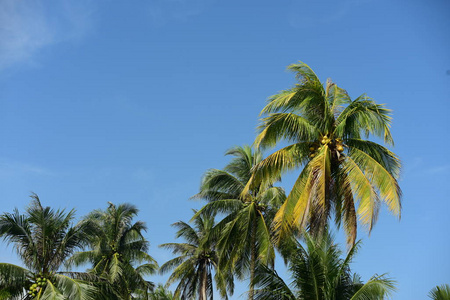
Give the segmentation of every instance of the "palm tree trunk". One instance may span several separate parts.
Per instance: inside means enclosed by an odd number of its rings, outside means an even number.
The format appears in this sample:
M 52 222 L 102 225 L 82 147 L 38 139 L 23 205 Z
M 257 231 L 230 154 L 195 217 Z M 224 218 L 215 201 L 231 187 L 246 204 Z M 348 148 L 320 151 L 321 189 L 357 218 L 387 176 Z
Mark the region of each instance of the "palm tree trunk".
M 253 300 L 254 296 L 254 283 L 256 264 L 257 257 L 256 248 L 256 236 L 257 224 L 255 219 L 253 220 L 252 220 L 251 241 L 251 251 L 250 272 L 250 287 L 248 299 Z
M 207 266 L 204 262 L 203 267 L 203 269 L 201 281 L 199 300 L 207 300 Z

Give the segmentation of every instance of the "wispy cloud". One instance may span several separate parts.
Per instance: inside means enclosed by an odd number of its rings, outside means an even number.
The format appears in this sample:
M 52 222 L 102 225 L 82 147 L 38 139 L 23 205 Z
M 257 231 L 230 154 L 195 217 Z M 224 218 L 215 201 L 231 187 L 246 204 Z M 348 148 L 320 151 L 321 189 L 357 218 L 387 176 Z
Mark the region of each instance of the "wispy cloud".
M 409 163 L 405 163 L 402 175 L 402 177 L 419 176 L 429 176 L 436 175 L 444 173 L 450 173 L 450 164 L 446 164 L 438 166 L 434 166 L 430 164 L 421 157 L 414 157 Z
M 372 1 L 373 0 L 353 0 L 331 1 L 323 1 L 325 0 L 313 1 L 304 0 L 298 1 L 296 0 L 292 2 L 288 17 L 290 25 L 297 28 L 307 28 L 313 26 L 317 26 L 318 23 L 327 24 L 340 20 L 349 14 L 353 7 Z
M 438 166 L 432 167 L 426 170 L 425 169 L 425 173 L 432 175 L 443 173 L 450 171 L 450 165 L 441 165 L 443 166 Z
M 0 70 L 23 62 L 33 63 L 33 57 L 42 49 L 51 45 L 70 40 L 76 41 L 83 37 L 88 31 L 91 26 L 92 20 L 93 6 L 91 1 L 79 0 L 75 1 L 64 0 L 53 2 L 34 0 L 2 0 L 0 3 Z
M 17 176 L 34 175 L 42 176 L 43 175 L 51 176 L 55 175 L 55 173 L 43 167 L 28 163 L 10 160 L 3 158 L 0 161 L 0 178 L 9 178 Z
M 171 22 L 182 22 L 186 21 L 191 18 L 200 14 L 208 8 L 216 0 L 157 0 L 149 2 L 151 3 L 148 7 L 148 12 L 154 26 L 159 27 L 163 26 Z

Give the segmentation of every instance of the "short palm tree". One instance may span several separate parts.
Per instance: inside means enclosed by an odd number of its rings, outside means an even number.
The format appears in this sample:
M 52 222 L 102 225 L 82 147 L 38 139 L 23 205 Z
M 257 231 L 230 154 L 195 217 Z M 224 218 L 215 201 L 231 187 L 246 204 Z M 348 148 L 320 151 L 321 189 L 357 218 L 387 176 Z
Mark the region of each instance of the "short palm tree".
M 433 299 L 434 300 L 450 300 L 450 285 L 448 284 L 442 284 L 444 285 L 437 286 L 432 289 L 429 294 L 429 298 Z
M 61 272 L 60 268 L 66 259 L 73 253 L 85 245 L 92 230 L 88 222 L 84 221 L 72 226 L 75 210 L 67 212 L 63 210 L 55 210 L 48 207 L 43 207 L 37 195 L 33 193 L 31 202 L 25 214 L 20 214 L 17 209 L 12 213 L 5 213 L 0 216 L 0 236 L 9 243 L 13 244 L 25 267 L 0 262 L 0 299 L 77 299 L 82 300 L 95 299 L 96 289 L 87 282 L 72 277 L 83 274 L 75 273 Z
M 194 227 L 192 227 L 187 223 L 180 221 L 173 224 L 178 230 L 176 234 L 177 238 L 182 238 L 187 242 L 183 243 L 168 243 L 160 245 L 160 247 L 172 250 L 173 254 L 180 255 L 164 263 L 161 267 L 159 272 L 163 274 L 172 271 L 167 283 L 169 285 L 178 282 L 174 295 L 176 298 L 187 299 L 198 299 L 200 300 L 213 299 L 213 271 L 215 271 L 214 278 L 218 289 L 224 298 L 226 298 L 227 278 L 219 271 L 217 254 L 215 250 L 215 242 L 211 235 L 212 229 L 215 225 L 213 216 L 208 215 L 200 215 L 193 219 Z
M 284 140 L 292 144 L 273 153 L 257 165 L 253 176 L 243 193 L 247 193 L 254 186 L 259 184 L 261 178 L 276 178 L 288 171 L 303 168 L 285 202 L 275 217 L 274 225 L 278 239 L 294 229 L 310 228 L 314 232 L 318 232 L 325 227 L 333 211 L 337 224 L 343 222 L 350 246 L 355 242 L 357 230 L 357 219 L 371 230 L 377 219 L 380 203 L 385 203 L 393 214 L 400 217 L 401 209 L 401 191 L 397 181 L 400 170 L 400 162 L 398 157 L 386 147 L 366 139 L 370 136 L 379 138 L 389 145 L 394 145 L 390 130 L 391 118 L 391 111 L 364 94 L 352 101 L 346 91 L 329 80 L 324 86 L 308 65 L 301 63 L 289 65 L 288 69 L 295 72 L 299 82 L 292 88 L 281 92 L 271 97 L 261 114 L 265 115 L 259 127 L 260 132 L 255 141 L 255 145 L 260 148 L 274 147 Z
M 179 298 L 175 297 L 172 292 L 166 289 L 163 285 L 159 284 L 154 290 L 148 297 L 149 298 L 143 298 L 141 299 L 156 300 L 179 300 Z
M 250 282 L 253 281 L 257 264 L 272 265 L 274 260 L 275 254 L 270 225 L 274 215 L 285 199 L 285 194 L 282 188 L 272 186 L 271 181 L 260 181 L 244 194 L 242 193 L 246 185 L 250 180 L 254 166 L 260 163 L 262 159 L 261 151 L 253 151 L 250 146 L 232 148 L 225 153 L 234 157 L 224 170 L 212 169 L 207 171 L 203 178 L 200 191 L 195 197 L 205 199 L 209 201 L 198 213 L 226 214 L 224 219 L 218 223 L 216 230 L 221 233 L 218 239 L 218 248 L 221 268 L 235 274 L 240 279 L 244 279 L 245 275 L 250 274 Z M 253 298 L 252 285 L 250 285 L 249 299 Z
M 138 213 L 138 209 L 134 206 L 130 204 L 121 204 L 117 206 L 110 202 L 106 211 L 100 210 L 93 211 L 85 218 L 96 225 L 96 232 L 91 237 L 89 241 L 90 250 L 76 253 L 70 259 L 69 264 L 78 266 L 89 262 L 93 267 L 88 271 L 101 279 L 99 283 L 103 293 L 103 297 L 110 299 L 134 299 L 134 293 L 142 294 L 146 294 L 153 289 L 153 283 L 144 279 L 146 275 L 154 274 L 158 267 L 156 261 L 148 254 L 149 246 L 149 242 L 144 238 L 143 233 L 147 229 L 144 223 L 139 221 L 133 223 L 133 219 Z
M 367 299 L 376 300 L 384 299 L 395 290 L 394 281 L 383 275 L 375 275 L 364 284 L 357 274 L 352 274 L 349 266 L 359 247 L 359 243 L 354 244 L 344 259 L 340 257 L 342 253 L 334 243 L 328 232 L 324 231 L 323 235 L 314 236 L 304 233 L 305 247 L 298 243 L 296 248 L 292 249 L 288 264 L 292 279 L 292 283 L 288 286 L 276 272 L 265 267 L 260 267 L 254 281 L 258 288 L 254 299 L 275 300 L 363 300 Z

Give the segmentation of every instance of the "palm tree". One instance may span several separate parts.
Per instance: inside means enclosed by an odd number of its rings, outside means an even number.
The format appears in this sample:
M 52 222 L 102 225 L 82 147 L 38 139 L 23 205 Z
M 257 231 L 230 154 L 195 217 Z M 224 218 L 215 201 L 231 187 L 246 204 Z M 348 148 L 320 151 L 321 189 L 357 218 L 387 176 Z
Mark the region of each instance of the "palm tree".
M 177 281 L 179 282 L 174 295 L 176 298 L 181 297 L 181 299 L 193 299 L 198 295 L 199 300 L 213 299 L 213 270 L 215 270 L 215 282 L 222 296 L 226 299 L 226 288 L 233 289 L 228 285 L 227 277 L 222 274 L 218 269 L 218 260 L 215 248 L 215 242 L 211 236 L 211 231 L 215 224 L 212 216 L 204 214 L 193 219 L 194 227 L 182 221 L 177 222 L 171 225 L 178 229 L 176 236 L 178 238 L 183 237 L 187 243 L 168 243 L 160 245 L 160 247 L 172 250 L 173 254 L 180 255 L 163 264 L 159 272 L 163 274 L 173 270 L 167 282 L 170 285 Z
M 434 300 L 450 300 L 450 285 L 448 284 L 442 284 L 444 285 L 437 286 L 432 289 L 429 294 L 429 298 L 433 299 Z
M 144 298 L 142 299 L 155 300 L 177 300 L 180 298 L 175 297 L 172 292 L 166 289 L 163 285 L 159 284 L 149 296 L 148 298 Z
M 308 228 L 313 232 L 318 232 L 325 227 L 333 211 L 338 226 L 343 221 L 349 245 L 354 244 L 357 231 L 357 219 L 371 231 L 377 219 L 380 203 L 384 202 L 393 214 L 400 217 L 401 209 L 401 191 L 397 181 L 400 170 L 400 159 L 392 152 L 380 144 L 367 140 L 371 136 L 383 139 L 386 144 L 394 145 L 390 130 L 391 118 L 391 111 L 381 104 L 377 104 L 369 97 L 362 95 L 352 101 L 346 91 L 329 80 L 324 86 L 309 66 L 301 62 L 288 66 L 289 70 L 294 71 L 299 82 L 292 88 L 270 97 L 269 101 L 261 113 L 264 117 L 259 127 L 260 132 L 255 141 L 255 145 L 262 149 L 278 145 L 281 140 L 294 143 L 273 153 L 256 166 L 254 174 L 244 190 L 243 195 L 264 178 L 276 178 L 288 171 L 303 168 L 285 202 L 275 217 L 274 224 L 279 239 L 295 228 L 299 230 Z
M 91 273 L 102 279 L 104 284 L 100 280 L 99 284 L 106 299 L 134 299 L 133 293 L 146 294 L 153 289 L 153 283 L 145 280 L 144 276 L 154 274 L 158 267 L 156 261 L 147 253 L 149 248 L 149 242 L 143 237 L 143 232 L 147 230 L 146 225 L 140 221 L 133 223 L 133 218 L 138 214 L 138 210 L 135 206 L 126 203 L 116 206 L 110 202 L 106 211 L 100 210 L 93 211 L 85 219 L 92 222 L 96 225 L 96 232 L 92 236 L 89 242 L 90 250 L 76 253 L 70 259 L 69 264 L 78 266 L 87 263 L 92 265 Z
M 304 233 L 305 247 L 298 243 L 296 248 L 292 250 L 289 259 L 289 269 L 293 282 L 288 286 L 274 270 L 261 266 L 255 279 L 255 283 L 257 287 L 255 299 L 274 300 L 347 300 L 383 299 L 395 290 L 394 281 L 384 275 L 375 275 L 364 284 L 358 274 L 352 274 L 349 266 L 359 247 L 359 242 L 353 245 L 345 258 L 340 258 L 341 252 L 326 230 L 322 236 L 314 236 Z
M 197 214 L 208 213 L 219 214 L 225 214 L 224 219 L 218 223 L 216 231 L 220 232 L 220 237 L 218 243 L 218 248 L 220 252 L 220 264 L 222 269 L 231 271 L 241 280 L 250 272 L 250 288 L 249 299 L 253 299 L 253 289 L 252 284 L 257 264 L 272 265 L 275 257 L 274 246 L 271 241 L 272 233 L 269 225 L 276 211 L 281 205 L 285 198 L 284 189 L 272 186 L 271 181 L 260 181 L 244 194 L 243 190 L 251 177 L 254 166 L 260 163 L 262 159 L 261 151 L 253 151 L 250 146 L 230 148 L 225 155 L 232 155 L 233 159 L 223 170 L 211 169 L 204 175 L 199 193 L 193 197 L 205 199 L 209 201 Z
M 5 213 L 0 216 L 0 235 L 6 241 L 14 245 L 25 267 L 15 265 L 7 263 L 0 263 L 0 299 L 95 299 L 96 289 L 86 281 L 72 278 L 83 274 L 77 273 L 60 272 L 60 269 L 64 261 L 75 251 L 85 245 L 92 231 L 89 222 L 84 221 L 72 226 L 75 211 L 71 210 L 67 213 L 63 210 L 54 210 L 49 207 L 43 207 L 37 195 L 31 194 L 32 201 L 24 214 L 20 214 L 17 209 L 12 213 Z

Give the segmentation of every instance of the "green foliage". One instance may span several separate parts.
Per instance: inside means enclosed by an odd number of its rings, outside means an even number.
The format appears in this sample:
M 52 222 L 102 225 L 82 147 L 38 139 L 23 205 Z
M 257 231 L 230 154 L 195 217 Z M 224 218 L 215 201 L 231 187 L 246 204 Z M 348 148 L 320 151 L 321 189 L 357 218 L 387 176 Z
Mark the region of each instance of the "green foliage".
M 92 250 L 77 253 L 72 256 L 67 264 L 77 266 L 89 263 L 93 267 L 88 271 L 98 278 L 97 283 L 105 299 L 131 299 L 133 293 L 146 292 L 153 289 L 153 283 L 146 281 L 144 276 L 154 274 L 158 267 L 156 261 L 147 253 L 149 248 L 149 242 L 142 236 L 143 232 L 147 229 L 144 223 L 140 221 L 133 223 L 133 218 L 137 215 L 138 211 L 136 207 L 130 204 L 121 204 L 117 206 L 110 202 L 106 211 L 100 210 L 94 211 L 87 216 L 85 220 L 90 223 L 94 224 L 95 231 L 89 240 L 89 245 Z
M 285 173 L 298 168 L 302 170 L 286 200 L 276 216 L 274 222 L 277 240 L 289 236 L 292 230 L 301 230 L 308 228 L 313 232 L 319 233 L 324 227 L 333 213 L 337 224 L 343 224 L 348 238 L 349 246 L 355 243 L 358 219 L 370 232 L 375 224 L 381 202 L 385 203 L 393 214 L 400 217 L 401 209 L 401 191 L 397 181 L 400 173 L 400 160 L 395 154 L 383 146 L 365 139 L 371 136 L 383 139 L 387 145 L 394 145 L 390 131 L 391 111 L 364 94 L 352 101 L 346 91 L 329 80 L 323 85 L 308 65 L 301 63 L 289 65 L 288 69 L 294 72 L 299 82 L 292 88 L 281 92 L 271 97 L 261 113 L 263 117 L 259 126 L 260 132 L 255 141 L 255 146 L 262 149 L 275 146 L 284 140 L 292 144 L 273 153 L 253 167 L 254 172 L 242 192 L 242 198 L 263 180 L 275 180 Z
M 359 247 L 359 242 L 352 246 L 346 257 L 341 258 L 342 253 L 334 243 L 329 233 L 325 230 L 322 236 L 314 237 L 306 233 L 304 235 L 304 246 L 298 242 L 296 247 L 292 248 L 289 255 L 289 269 L 292 279 L 291 285 L 287 285 L 275 271 L 263 266 L 259 267 L 255 280 L 255 284 L 258 288 L 255 293 L 255 299 L 276 300 L 343 300 L 384 299 L 392 293 L 395 289 L 394 281 L 385 275 L 374 275 L 367 283 L 362 283 L 359 276 L 351 273 L 350 264 Z
M 448 284 L 442 284 L 444 285 L 437 286 L 432 289 L 429 294 L 429 298 L 433 299 L 434 300 L 450 300 L 450 285 Z
M 259 181 L 244 195 L 243 191 L 252 176 L 252 169 L 262 161 L 262 155 L 260 151 L 253 151 L 250 146 L 235 147 L 227 151 L 227 155 L 234 156 L 224 170 L 211 169 L 204 175 L 199 193 L 195 197 L 210 201 L 196 214 L 221 214 L 225 217 L 219 222 L 213 232 L 217 233 L 220 269 L 232 273 L 239 279 L 243 279 L 248 275 L 253 278 L 257 264 L 272 265 L 275 257 L 275 250 L 272 240 L 272 232 L 270 228 L 270 224 L 276 211 L 285 199 L 284 189 L 272 186 L 272 181 Z M 250 293 L 249 298 L 253 298 Z
M 95 299 L 96 289 L 86 281 L 75 277 L 71 277 L 60 270 L 61 265 L 71 254 L 85 245 L 93 231 L 91 222 L 83 221 L 71 227 L 71 223 L 74 217 L 74 210 L 67 213 L 63 210 L 54 210 L 49 207 L 43 207 L 37 195 L 33 194 L 31 203 L 24 214 L 20 214 L 17 209 L 12 213 L 5 213 L 0 216 L 0 235 L 4 240 L 13 245 L 26 268 L 6 263 L 0 263 L 0 299 L 71 299 L 84 300 Z
M 175 297 L 172 292 L 168 290 L 162 285 L 158 285 L 154 290 L 149 296 L 148 299 L 151 300 L 179 300 L 179 298 Z
M 216 251 L 216 240 L 211 236 L 212 230 L 215 224 L 214 219 L 211 215 L 199 215 L 193 218 L 194 228 L 187 223 L 180 221 L 172 225 L 178 229 L 176 236 L 178 238 L 183 238 L 187 243 L 168 243 L 160 245 L 160 247 L 172 250 L 173 254 L 180 255 L 163 264 L 160 269 L 160 273 L 165 273 L 172 271 L 167 283 L 169 285 L 178 282 L 174 297 L 184 299 L 194 299 L 197 295 L 200 300 L 212 299 L 213 295 L 213 270 L 215 270 L 214 278 L 218 289 L 223 297 L 226 298 L 226 289 L 232 290 L 232 286 L 227 285 L 230 281 L 222 274 L 218 268 L 218 259 Z

